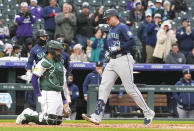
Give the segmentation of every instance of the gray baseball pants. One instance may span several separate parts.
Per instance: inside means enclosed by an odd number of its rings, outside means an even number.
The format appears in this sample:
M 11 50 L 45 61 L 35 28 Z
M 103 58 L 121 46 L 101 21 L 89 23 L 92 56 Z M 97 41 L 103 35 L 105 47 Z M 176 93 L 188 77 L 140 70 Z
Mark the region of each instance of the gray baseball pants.
M 102 80 L 99 89 L 99 98 L 97 99 L 102 99 L 106 104 L 109 95 L 113 86 L 114 85 L 117 78 L 120 77 L 126 91 L 136 103 L 143 111 L 145 117 L 148 116 L 152 115 L 151 109 L 147 106 L 141 93 L 138 89 L 134 83 L 133 70 L 134 62 L 135 62 L 132 56 L 131 56 L 129 52 L 127 55 L 124 55 L 115 59 L 110 59 L 109 64 L 108 62 L 102 75 Z

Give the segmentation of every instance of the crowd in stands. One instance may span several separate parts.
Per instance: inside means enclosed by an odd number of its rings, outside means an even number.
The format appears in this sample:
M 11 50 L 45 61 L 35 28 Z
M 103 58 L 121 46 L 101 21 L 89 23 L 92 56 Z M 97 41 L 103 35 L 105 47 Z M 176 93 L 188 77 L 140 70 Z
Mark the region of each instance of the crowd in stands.
M 105 7 L 101 6 L 95 8 L 93 12 L 91 10 L 91 5 L 87 2 L 83 2 L 80 6 L 80 10 L 75 9 L 73 2 L 70 1 L 66 3 L 59 0 L 40 1 L 34 0 L 24 2 L 20 0 L 20 11 L 16 14 L 12 25 L 9 29 L 0 19 L 0 38 L 1 42 L 0 47 L 1 57 L 6 56 L 17 56 L 13 50 L 8 54 L 7 48 L 10 43 L 14 48 L 17 47 L 19 52 L 15 52 L 23 57 L 29 57 L 29 53 L 31 49 L 36 43 L 36 33 L 32 26 L 38 21 L 44 21 L 44 28 L 49 36 L 49 40 L 56 39 L 63 43 L 64 43 L 64 49 L 69 55 L 71 61 L 90 61 L 88 62 L 106 61 L 105 56 L 107 50 L 108 50 L 106 38 L 107 36 L 108 28 L 104 19 L 103 18 Z M 125 6 L 126 15 L 119 12 L 119 16 L 120 21 L 125 23 L 129 26 L 136 37 L 136 43 L 142 47 L 135 50 L 132 46 L 133 52 L 141 52 L 140 60 L 136 60 L 137 63 L 159 63 L 182 64 L 186 63 L 190 64 L 194 57 L 192 51 L 194 47 L 194 30 L 190 25 L 190 20 L 186 17 L 181 17 L 182 21 L 178 28 L 173 28 L 173 24 L 176 23 L 177 13 L 185 13 L 189 11 L 189 8 L 186 0 L 135 0 L 130 0 Z M 9 38 L 16 41 L 8 43 L 4 40 Z M 114 5 L 108 8 L 115 8 L 119 10 L 118 5 Z M 178 48 L 177 51 L 173 51 L 172 47 Z
M 30 57 L 30 52 L 35 54 L 40 51 L 44 50 L 43 46 L 38 47 L 38 43 L 41 45 L 47 38 L 47 36 L 40 36 L 37 34 L 37 30 L 34 30 L 33 25 L 40 21 L 44 23 L 43 29 L 45 29 L 48 36 L 48 40 L 56 40 L 63 43 L 64 51 L 68 53 L 70 60 L 75 62 L 79 61 L 84 62 L 97 62 L 95 70 L 86 76 L 83 85 L 83 89 L 84 99 L 87 103 L 87 92 L 89 84 L 95 84 L 99 85 L 101 80 L 101 76 L 103 69 L 103 63 L 106 62 L 106 52 L 108 49 L 107 37 L 108 29 L 106 22 L 103 18 L 104 12 L 107 8 L 103 6 L 97 6 L 93 11 L 91 8 L 90 2 L 82 2 L 79 9 L 75 8 L 74 4 L 71 0 L 67 0 L 69 2 L 64 2 L 65 0 L 19 0 L 19 12 L 15 16 L 12 27 L 4 26 L 7 24 L 0 18 L 0 57 L 10 56 L 17 57 Z M 131 52 L 136 60 L 136 63 L 144 63 L 189 64 L 194 64 L 194 29 L 190 24 L 191 22 L 189 18 L 184 15 L 180 18 L 180 14 L 185 14 L 191 10 L 186 0 L 128 0 L 124 6 L 124 13 L 118 5 L 109 6 L 109 8 L 116 8 L 119 12 L 119 18 L 121 22 L 125 23 L 130 27 L 136 38 L 136 44 L 142 48 L 131 48 Z M 71 107 L 73 114 L 70 119 L 75 119 L 76 113 L 76 103 L 79 96 L 79 89 L 73 82 L 73 75 L 69 74 L 69 81 L 68 85 L 72 101 Z M 191 73 L 188 71 L 183 73 L 183 77 L 178 84 L 183 83 L 186 85 L 193 84 L 193 81 L 184 81 L 184 76 Z M 141 59 L 136 59 L 136 52 L 140 52 Z M 26 69 L 31 70 L 32 66 L 27 65 Z M 174 94 L 177 100 L 179 94 Z M 7 42 L 6 38 L 12 41 Z M 176 21 L 178 19 L 181 23 L 181 24 Z M 42 53 L 40 57 L 45 56 Z M 174 25 L 178 25 L 175 29 Z M 37 61 L 39 58 L 35 58 Z M 35 47 L 34 50 L 31 48 Z

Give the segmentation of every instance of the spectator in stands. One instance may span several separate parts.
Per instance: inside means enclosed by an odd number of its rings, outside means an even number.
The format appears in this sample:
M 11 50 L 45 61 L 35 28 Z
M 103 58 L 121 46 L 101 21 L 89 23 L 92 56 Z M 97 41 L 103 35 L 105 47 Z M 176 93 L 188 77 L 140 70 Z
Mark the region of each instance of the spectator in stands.
M 4 44 L 0 39 L 0 53 L 4 51 Z
M 82 5 L 82 11 L 81 13 L 77 15 L 77 33 L 76 38 L 78 43 L 79 43 L 83 46 L 84 50 L 86 49 L 87 41 L 91 36 L 92 32 L 92 27 L 90 23 L 90 21 L 92 14 L 89 14 L 89 4 L 86 2 L 85 1 Z
M 104 62 L 105 60 L 105 51 L 108 50 L 108 44 L 106 40 L 106 33 L 103 34 L 103 33 L 102 29 L 98 27 L 98 28 L 95 29 L 95 33 L 93 38 L 92 36 L 90 39 L 92 49 L 91 53 L 91 57 L 90 61 L 92 62 L 96 62 L 100 61 Z
M 25 43 L 26 45 L 27 46 L 23 46 L 22 49 L 21 56 L 24 57 L 29 57 L 30 56 L 30 52 L 34 44 L 34 43 L 31 38 L 27 38 L 25 42 L 27 43 Z
M 37 6 L 37 0 L 31 0 L 30 5 L 29 4 L 28 9 L 31 11 L 32 15 L 33 15 L 37 18 L 35 19 L 42 19 L 42 15 L 41 17 L 42 11 L 42 6 L 41 8 L 38 4 Z
M 139 2 L 136 2 L 136 7 L 131 10 L 129 15 L 129 19 L 131 23 L 137 22 L 136 23 L 143 21 L 145 17 L 144 9 L 143 9 L 141 1 L 137 1 Z
M 187 64 L 194 64 L 194 46 L 191 53 L 191 55 L 190 53 L 187 57 Z
M 157 13 L 159 13 L 160 14 L 163 21 L 167 20 L 167 12 L 162 5 L 162 1 L 164 0 L 156 0 L 155 5 L 153 7 L 148 10 L 152 15 L 153 16 Z
M 87 102 L 88 97 L 87 96 L 88 92 L 87 94 L 88 90 L 88 85 L 93 84 L 95 84 L 99 86 L 100 85 L 102 76 L 101 77 L 103 70 L 104 66 L 103 68 L 103 62 L 99 62 L 101 61 L 97 62 L 96 61 L 96 66 L 94 71 L 93 71 L 87 75 L 84 81 L 83 86 L 84 100 Z
M 3 57 L 12 56 L 16 57 L 13 52 L 13 46 L 11 44 L 7 43 L 5 45 L 4 51 L 0 53 L 0 58 Z
M 152 15 L 148 12 L 145 13 L 146 18 L 144 22 L 141 24 L 140 25 L 138 29 L 137 30 L 137 35 L 140 41 L 141 41 L 142 47 L 142 63 L 145 63 L 146 61 L 146 36 L 147 38 L 146 27 L 147 25 L 152 22 Z
M 176 92 L 178 93 L 173 93 L 173 97 L 174 97 L 177 103 L 177 111 L 180 119 L 181 118 L 194 118 L 194 100 L 193 102 L 194 97 L 194 93 L 188 92 Z M 183 69 L 183 77 L 181 78 L 180 79 L 176 84 L 176 85 L 181 86 L 194 86 L 194 82 L 191 78 L 191 73 L 189 69 Z
M 72 43 L 72 41 L 65 41 L 65 37 L 64 34 L 56 34 L 56 40 L 59 42 L 61 42 L 64 48 L 64 52 L 65 52 L 69 54 L 71 53 L 71 49 L 70 48 L 72 45 L 68 43 Z M 70 45 L 71 45 L 71 46 L 70 47 Z
M 77 44 L 73 47 L 73 51 L 70 57 L 70 60 L 73 61 L 78 61 L 81 62 L 79 61 L 84 62 L 88 61 L 88 59 L 86 55 L 83 50 L 83 48 L 81 44 Z
M 129 11 L 130 11 L 134 8 L 136 8 L 136 2 L 141 2 L 141 0 L 131 0 L 127 3 L 126 10 Z
M 146 54 L 147 54 L 146 59 L 146 63 L 152 63 L 153 61 L 153 54 L 157 39 L 157 37 L 156 36 L 161 24 L 161 16 L 158 12 L 156 15 L 155 13 L 154 19 L 155 20 L 147 25 L 145 30 L 146 30 Z
M 70 93 L 71 101 L 70 107 L 72 112 L 70 118 L 70 120 L 75 120 L 76 118 L 77 110 L 76 112 L 77 103 L 79 96 L 79 90 L 78 86 L 73 83 L 73 74 L 69 74 L 68 81 L 68 88 Z
M 91 58 L 91 53 L 92 49 L 91 44 L 91 42 L 88 38 L 87 43 L 86 54 L 88 59 L 90 60 Z
M 162 23 L 161 27 L 157 33 L 157 40 L 153 55 L 154 59 L 154 63 L 164 63 L 166 59 L 166 57 L 169 53 L 171 49 L 173 43 L 174 44 L 175 44 L 177 40 L 174 32 L 171 28 L 172 27 L 170 21 L 168 20 Z
M 3 41 L 4 41 L 4 39 L 9 37 L 10 36 L 9 32 L 9 28 L 7 26 L 3 26 L 3 23 L 1 19 L 0 20 L 0 40 Z
M 43 7 L 42 16 L 44 19 L 44 27 L 46 31 L 49 36 L 49 40 L 53 40 L 54 38 L 56 26 L 55 19 L 56 13 L 62 12 L 61 11 L 61 9 L 55 5 L 57 4 L 56 0 L 50 0 L 49 3 L 50 1 L 50 5 L 45 7 L 44 9 Z
M 69 8 L 69 12 L 72 13 L 74 13 L 75 15 L 75 11 L 72 4 L 68 4 Z
M 167 0 L 163 3 L 164 8 L 167 12 L 167 19 L 169 20 L 173 20 L 176 16 L 174 9 L 174 6 L 171 7 L 171 3 Z
M 31 39 L 32 41 L 32 34 L 33 36 L 32 32 L 33 32 L 32 24 L 34 24 L 36 20 L 35 16 L 33 16 L 31 12 L 28 9 L 28 4 L 26 2 L 22 2 L 21 5 L 21 12 L 15 16 L 15 21 L 17 25 L 17 29 L 16 33 L 17 39 L 17 44 L 22 46 L 26 47 L 26 41 L 27 39 Z
M 21 57 L 21 47 L 18 45 L 14 45 L 13 48 L 13 55 L 19 58 Z
M 148 1 L 148 7 L 147 5 L 146 11 L 150 9 L 154 6 L 154 3 L 152 1 Z
M 183 54 L 187 57 L 188 54 L 191 53 L 194 43 L 193 44 L 194 36 L 194 29 L 190 29 L 192 28 L 190 27 L 189 22 L 187 18 L 183 18 L 182 21 L 182 27 L 177 30 L 176 35 L 179 45 L 179 48 L 182 53 L 185 53 Z
M 96 27 L 100 25 L 98 24 L 104 24 L 107 22 L 103 19 L 104 15 L 104 11 L 102 7 L 97 7 L 94 14 L 92 15 L 91 19 L 91 23 L 92 27 Z
M 167 57 L 166 56 L 166 60 L 165 63 L 168 64 L 186 64 L 186 59 L 183 53 L 179 52 L 179 49 L 178 44 L 174 44 L 173 43 L 172 48 Z
M 77 23 L 75 14 L 74 13 L 70 13 L 70 11 L 69 4 L 65 3 L 63 5 L 63 12 L 57 14 L 55 18 L 56 27 L 55 34 L 55 38 L 57 34 L 63 34 L 64 36 L 64 41 L 69 45 L 67 46 L 71 46 L 71 42 L 73 39 L 75 35 L 75 30 L 74 30 L 76 26 Z

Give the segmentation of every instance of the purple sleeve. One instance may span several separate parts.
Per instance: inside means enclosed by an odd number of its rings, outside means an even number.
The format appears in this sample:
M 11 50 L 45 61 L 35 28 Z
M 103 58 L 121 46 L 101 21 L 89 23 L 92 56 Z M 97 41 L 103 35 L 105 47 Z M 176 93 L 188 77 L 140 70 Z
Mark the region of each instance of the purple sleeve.
M 34 16 L 30 17 L 31 22 L 33 25 L 36 21 L 36 17 L 35 16 L 33 17 Z
M 16 23 L 21 24 L 25 17 L 23 16 L 18 17 L 16 19 Z
M 127 3 L 126 10 L 130 11 L 132 8 L 132 6 L 131 6 L 133 3 L 133 1 L 130 1 Z
M 38 95 L 36 96 L 41 96 L 40 89 L 38 83 L 38 81 L 39 77 L 33 74 L 32 77 L 31 81 L 34 89 L 34 92 Z

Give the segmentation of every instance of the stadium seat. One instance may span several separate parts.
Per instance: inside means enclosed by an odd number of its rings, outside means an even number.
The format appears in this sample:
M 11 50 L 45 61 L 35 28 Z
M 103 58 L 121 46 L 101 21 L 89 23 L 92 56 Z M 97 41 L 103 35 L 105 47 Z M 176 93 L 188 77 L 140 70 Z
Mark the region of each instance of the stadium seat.
M 106 7 L 116 7 L 117 3 L 115 1 L 107 0 L 103 2 L 103 5 Z
M 95 11 L 96 7 L 92 6 L 89 7 L 90 13 L 95 13 Z
M 124 7 L 118 6 L 117 4 L 116 9 L 118 12 L 122 12 L 126 11 L 126 8 Z
M 128 19 L 129 21 L 129 12 L 127 11 L 124 11 L 120 12 L 122 18 L 127 21 Z
M 128 1 L 126 0 L 122 0 L 117 4 L 121 7 L 125 7 L 126 8 Z
M 100 7 L 102 4 L 102 0 L 90 0 L 88 1 L 91 6 L 96 7 Z
M 64 3 L 71 3 L 73 1 L 69 0 L 60 0 L 58 3 L 60 8 L 61 7 L 62 7 Z
M 82 6 L 83 1 L 84 2 L 88 2 L 85 0 L 74 0 L 73 2 L 75 6 Z

